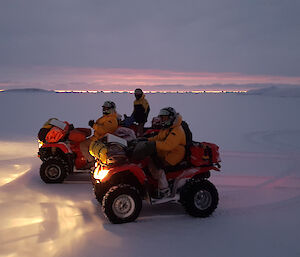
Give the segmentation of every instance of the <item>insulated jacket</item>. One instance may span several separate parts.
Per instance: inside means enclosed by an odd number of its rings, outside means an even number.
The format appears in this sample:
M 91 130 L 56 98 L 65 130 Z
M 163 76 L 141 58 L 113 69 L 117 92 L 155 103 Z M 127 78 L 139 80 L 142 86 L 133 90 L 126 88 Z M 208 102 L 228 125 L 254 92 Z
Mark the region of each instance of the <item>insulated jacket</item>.
M 145 97 L 144 93 L 141 98 L 137 100 L 134 101 L 134 110 L 132 114 L 134 118 L 134 120 L 138 123 L 143 123 L 147 122 L 148 115 L 150 111 L 149 103 L 148 102 L 145 98 Z
M 185 155 L 185 151 L 186 139 L 185 133 L 181 125 L 182 117 L 178 113 L 173 125 L 169 128 L 160 130 L 158 135 L 148 139 L 150 141 L 156 141 L 156 147 L 157 153 L 160 158 L 164 160 L 168 163 L 173 166 L 177 164 L 182 161 Z
M 114 133 L 115 131 L 118 127 L 117 113 L 110 113 L 112 114 L 104 115 L 95 122 L 93 126 L 94 132 L 94 134 L 91 139 L 94 141 L 95 141 L 101 138 L 107 133 Z

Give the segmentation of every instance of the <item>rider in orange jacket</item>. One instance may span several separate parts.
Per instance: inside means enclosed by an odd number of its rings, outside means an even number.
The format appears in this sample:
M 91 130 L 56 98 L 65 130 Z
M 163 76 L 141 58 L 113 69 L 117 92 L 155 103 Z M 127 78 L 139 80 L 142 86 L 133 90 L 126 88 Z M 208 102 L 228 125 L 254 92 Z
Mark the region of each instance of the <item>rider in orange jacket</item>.
M 95 122 L 92 120 L 89 121 L 89 126 L 91 126 L 94 130 L 94 135 L 80 144 L 80 148 L 83 155 L 84 155 L 88 162 L 92 164 L 94 161 L 94 159 L 89 152 L 89 147 L 91 143 L 91 142 L 96 141 L 101 138 L 107 133 L 114 133 L 118 127 L 118 122 L 117 117 L 116 106 L 114 102 L 110 101 L 106 101 L 102 106 L 102 110 L 103 116 L 101 117 Z
M 102 106 L 103 110 L 103 116 L 98 119 L 97 119 L 95 123 L 93 120 L 89 121 L 89 125 L 94 129 L 94 134 L 90 140 L 95 141 L 101 138 L 107 133 L 114 133 L 115 131 L 118 127 L 118 123 L 115 103 L 107 100 Z
M 185 155 L 185 151 L 186 139 L 185 133 L 181 125 L 182 119 L 181 115 L 175 111 L 175 109 L 171 107 L 167 107 L 160 110 L 159 116 L 161 120 L 162 129 L 159 131 L 158 135 L 148 139 L 150 141 L 155 141 L 156 147 L 157 155 L 163 166 L 173 166 L 177 164 L 183 160 Z M 160 167 L 153 161 L 151 161 L 149 167 L 150 171 L 154 178 L 158 179 L 159 197 L 165 197 L 170 195 L 170 191 L 164 170 Z

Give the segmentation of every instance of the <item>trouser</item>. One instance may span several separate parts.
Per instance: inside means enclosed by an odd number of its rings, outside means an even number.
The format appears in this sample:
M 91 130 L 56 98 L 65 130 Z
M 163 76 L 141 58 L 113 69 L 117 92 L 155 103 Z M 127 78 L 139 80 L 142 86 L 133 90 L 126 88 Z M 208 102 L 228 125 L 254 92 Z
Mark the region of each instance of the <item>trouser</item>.
M 166 175 L 163 169 L 157 167 L 156 163 L 155 162 L 151 157 L 148 166 L 150 172 L 154 179 L 158 180 L 158 189 L 164 189 L 169 187 L 167 180 Z
M 94 157 L 89 153 L 89 147 L 92 141 L 91 139 L 86 139 L 86 140 L 80 143 L 80 149 L 83 155 L 86 159 L 88 162 L 92 162 L 94 161 Z

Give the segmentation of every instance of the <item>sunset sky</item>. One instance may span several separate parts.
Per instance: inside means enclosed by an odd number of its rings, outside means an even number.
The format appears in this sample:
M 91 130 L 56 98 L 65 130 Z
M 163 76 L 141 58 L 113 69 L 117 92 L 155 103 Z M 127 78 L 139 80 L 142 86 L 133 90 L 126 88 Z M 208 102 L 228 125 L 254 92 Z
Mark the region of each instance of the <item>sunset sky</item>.
M 277 84 L 286 86 L 293 85 L 300 85 L 300 18 L 299 14 L 300 4 L 299 0 L 218 0 L 189 0 L 185 1 L 173 0 L 148 1 L 144 0 L 114 0 L 110 1 L 94 0 L 53 0 L 49 1 L 31 0 L 0 0 L 0 89 L 34 87 L 49 89 L 131 90 L 136 87 L 158 90 L 171 89 L 219 89 L 223 90 L 246 89 Z

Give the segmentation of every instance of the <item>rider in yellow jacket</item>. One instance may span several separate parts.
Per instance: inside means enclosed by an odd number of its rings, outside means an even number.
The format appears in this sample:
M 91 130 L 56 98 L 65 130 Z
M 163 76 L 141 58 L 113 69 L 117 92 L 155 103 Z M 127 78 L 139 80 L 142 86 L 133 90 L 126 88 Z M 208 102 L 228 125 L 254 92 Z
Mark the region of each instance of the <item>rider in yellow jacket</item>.
M 163 166 L 173 166 L 177 164 L 183 160 L 185 155 L 185 151 L 186 139 L 185 133 L 181 125 L 182 119 L 181 115 L 176 112 L 173 107 L 167 107 L 160 110 L 159 116 L 161 120 L 162 129 L 159 131 L 158 135 L 148 139 L 150 141 L 155 141 L 156 148 L 158 157 L 162 163 Z M 148 166 L 151 173 L 154 178 L 158 180 L 158 193 L 157 197 L 161 198 L 170 196 L 170 191 L 166 176 L 163 169 L 157 165 L 152 158 Z
M 159 158 L 165 161 L 169 165 L 173 166 L 177 164 L 182 161 L 185 155 L 185 150 L 186 140 L 185 133 L 181 125 L 182 119 L 181 115 L 177 114 L 172 125 L 169 127 L 164 128 L 160 130 L 158 135 L 148 139 L 150 141 L 155 141 L 156 143 L 157 154 Z
M 114 133 L 118 127 L 118 122 L 117 117 L 116 106 L 114 102 L 111 101 L 107 101 L 102 105 L 103 111 L 102 110 L 103 116 L 96 121 L 92 120 L 89 121 L 89 126 L 91 126 L 94 130 L 94 135 L 88 139 L 80 143 L 80 148 L 82 153 L 85 157 L 89 163 L 93 164 L 94 160 L 93 156 L 89 153 L 89 148 L 91 143 L 101 138 L 107 133 Z
M 107 133 L 114 133 L 117 128 L 118 128 L 117 113 L 115 112 L 113 113 L 111 113 L 104 115 L 98 119 L 96 121 L 93 125 L 92 127 L 94 130 L 94 134 L 91 139 L 93 140 L 91 141 L 95 141 L 101 138 Z

